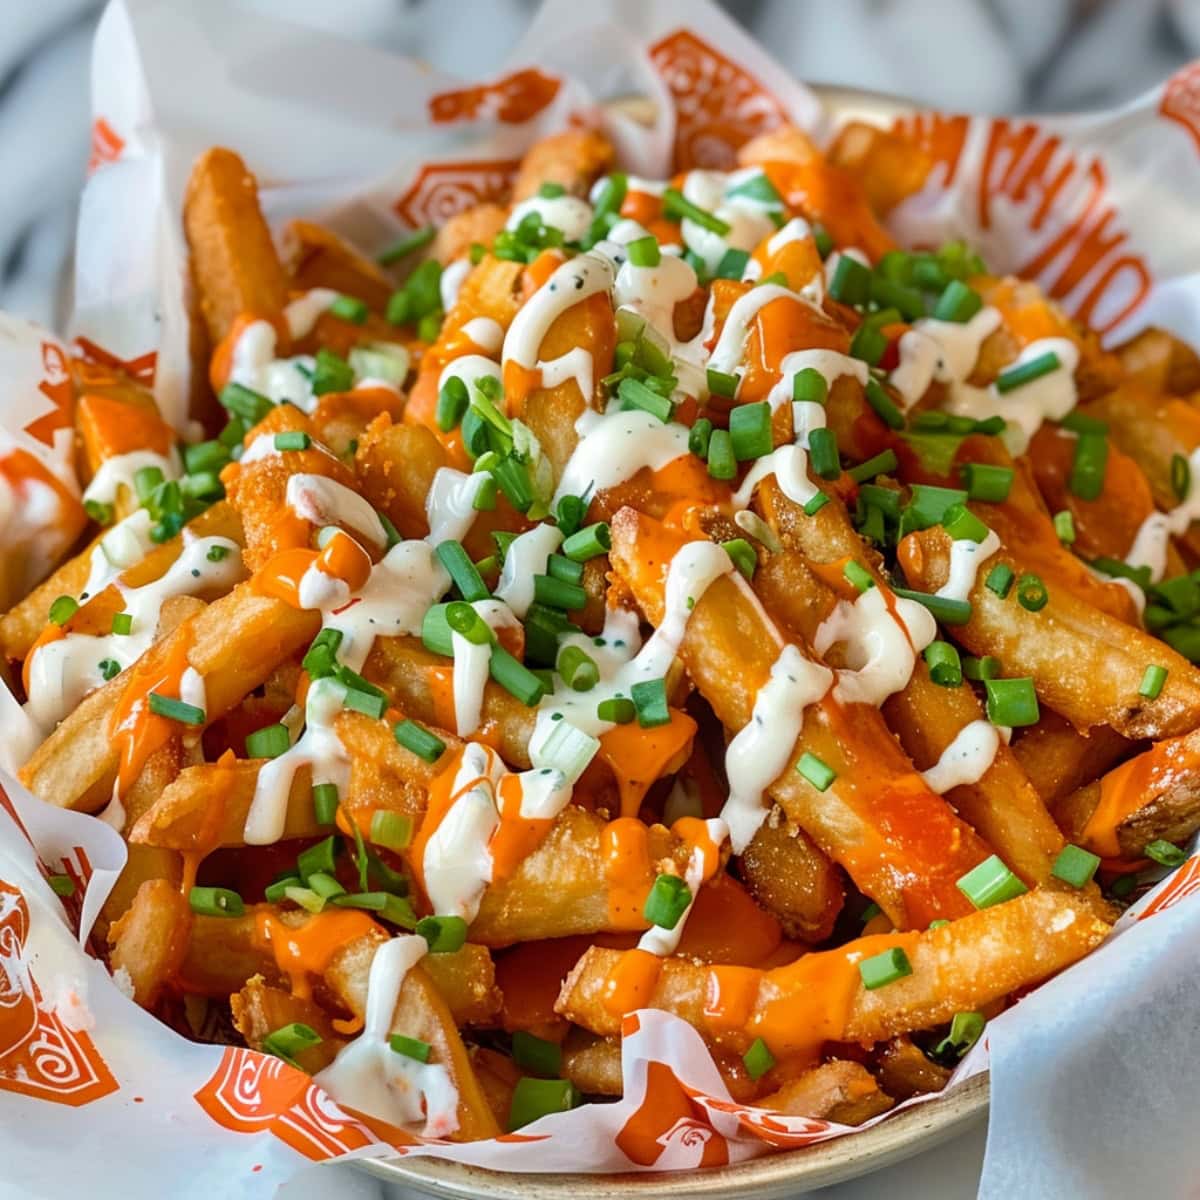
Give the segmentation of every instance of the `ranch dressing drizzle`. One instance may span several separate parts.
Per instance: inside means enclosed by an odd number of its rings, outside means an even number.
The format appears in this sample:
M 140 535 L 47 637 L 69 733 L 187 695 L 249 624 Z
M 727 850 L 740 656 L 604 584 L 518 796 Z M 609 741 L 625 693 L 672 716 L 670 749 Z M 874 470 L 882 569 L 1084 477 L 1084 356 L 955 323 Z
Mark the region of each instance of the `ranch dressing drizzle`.
M 1200 487 L 1196 486 L 1200 470 L 1200 446 L 1189 454 L 1189 478 L 1188 493 L 1178 505 L 1167 513 L 1155 512 L 1145 517 L 1124 560 L 1132 567 L 1149 567 L 1153 583 L 1160 581 L 1166 573 L 1168 545 L 1170 536 L 1180 537 L 1185 534 L 1193 521 L 1200 520 Z M 1107 582 L 1114 582 L 1108 577 L 1104 577 Z M 1136 588 L 1130 588 L 1132 595 Z
M 720 814 L 728 825 L 734 854 L 741 854 L 752 840 L 768 811 L 762 800 L 766 790 L 786 769 L 803 726 L 805 708 L 823 697 L 833 682 L 833 672 L 822 664 L 807 659 L 795 645 L 786 644 L 771 668 L 769 681 L 758 691 L 750 720 L 728 744 L 725 762 L 730 794 Z
M 641 935 L 636 948 L 661 957 L 673 955 L 677 949 L 700 888 L 705 881 L 708 862 L 707 848 L 702 844 L 694 847 L 690 855 L 684 878 L 691 898 L 688 905 L 671 930 L 654 924 Z M 712 818 L 705 822 L 706 836 L 713 845 L 719 848 L 729 836 L 729 830 L 723 818 Z
M 1000 311 L 988 305 L 965 322 L 952 322 L 929 318 L 918 318 L 902 336 L 899 343 L 900 364 L 889 374 L 889 382 L 898 393 L 904 410 L 909 409 L 922 397 L 934 381 L 953 385 L 962 383 L 974 369 L 984 340 L 1001 325 Z
M 379 945 L 371 961 L 362 1033 L 339 1052 L 335 1061 L 313 1078 L 333 1099 L 403 1129 L 421 1124 L 420 1134 L 427 1138 L 444 1138 L 457 1131 L 459 1124 L 457 1113 L 458 1094 L 446 1065 L 439 1063 L 424 1063 L 392 1050 L 389 1043 L 397 1003 L 405 978 L 427 952 L 427 941 L 419 935 L 400 934 Z
M 922 778 L 931 790 L 941 795 L 958 786 L 978 782 L 992 766 L 1001 741 L 1001 734 L 998 727 L 983 719 L 977 719 L 964 726 L 942 753 L 935 765 L 922 773 Z
M 951 545 L 949 572 L 947 580 L 935 593 L 938 597 L 967 602 L 976 582 L 978 571 L 983 562 L 1001 548 L 1001 541 L 994 531 L 990 530 L 981 544 L 969 539 L 954 540 Z
M 134 476 L 138 470 L 148 467 L 158 467 L 166 480 L 178 479 L 182 472 L 181 461 L 177 452 L 173 447 L 166 456 L 148 449 L 141 449 L 108 458 L 102 462 L 82 495 L 82 500 L 108 504 L 115 503 L 120 488 L 124 488 L 131 494 L 135 493 Z

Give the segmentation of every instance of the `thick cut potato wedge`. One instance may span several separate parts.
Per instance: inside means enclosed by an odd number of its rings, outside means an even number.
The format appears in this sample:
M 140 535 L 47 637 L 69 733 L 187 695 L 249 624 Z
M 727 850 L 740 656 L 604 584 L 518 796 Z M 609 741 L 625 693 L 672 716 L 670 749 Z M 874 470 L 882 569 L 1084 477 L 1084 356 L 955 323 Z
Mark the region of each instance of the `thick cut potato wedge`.
M 891 1108 L 895 1101 L 884 1092 L 875 1077 L 860 1063 L 835 1059 L 807 1071 L 754 1102 L 759 1106 L 791 1116 L 803 1116 L 852 1126 L 859 1125 Z
M 382 314 L 395 287 L 387 274 L 376 264 L 335 233 L 317 223 L 295 218 L 284 227 L 281 238 L 283 262 L 295 290 L 306 291 L 315 288 L 330 288 L 340 293 L 361 299 L 374 311 Z
M 513 184 L 513 201 L 518 202 L 535 195 L 544 183 L 559 183 L 569 192 L 585 197 L 592 182 L 613 164 L 614 150 L 610 142 L 598 133 L 586 130 L 573 130 L 539 139 L 525 154 Z

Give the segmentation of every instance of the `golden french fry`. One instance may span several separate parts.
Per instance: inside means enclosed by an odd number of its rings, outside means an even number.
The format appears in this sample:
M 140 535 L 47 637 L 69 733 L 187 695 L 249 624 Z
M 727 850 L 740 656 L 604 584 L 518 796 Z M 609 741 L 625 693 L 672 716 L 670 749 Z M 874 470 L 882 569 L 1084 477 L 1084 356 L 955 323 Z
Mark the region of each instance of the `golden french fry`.
M 860 184 L 872 209 L 879 215 L 885 215 L 901 201 L 922 189 L 933 165 L 931 158 L 910 141 L 898 135 L 861 121 L 850 121 L 839 131 L 828 153 L 829 162 L 852 175 Z
M 247 981 L 244 987 L 229 997 L 234 1024 L 250 1048 L 262 1050 L 264 1040 L 275 1031 L 294 1023 L 306 1025 L 317 1033 L 321 1040 L 318 1044 L 297 1051 L 294 1057 L 298 1065 L 309 1074 L 315 1074 L 331 1063 L 345 1042 L 334 1029 L 330 1016 L 311 1000 L 269 985 L 258 975 Z
M 562 1076 L 570 1080 L 581 1092 L 589 1095 L 621 1096 L 623 1091 L 620 1042 L 616 1039 L 600 1038 L 579 1029 L 572 1029 L 563 1045 L 562 1064 Z
M 1094 726 L 1084 735 L 1064 718 L 1046 709 L 1037 724 L 1022 731 L 1013 740 L 1012 751 L 1029 779 L 1052 812 L 1058 801 L 1097 778 L 1133 750 L 1134 744 L 1106 726 Z
M 792 1116 L 803 1116 L 852 1126 L 860 1124 L 892 1108 L 894 1100 L 882 1090 L 879 1083 L 861 1063 L 836 1059 L 815 1067 L 788 1081 L 775 1091 L 757 1100 L 755 1105 Z
M 1200 730 L 1182 736 L 1163 740 L 1063 798 L 1053 810 L 1068 839 L 1104 857 L 1142 858 L 1145 847 L 1158 839 L 1183 845 L 1200 826 Z
M 425 504 L 437 471 L 447 465 L 445 452 L 432 431 L 422 424 L 393 424 L 388 417 L 380 417 L 371 423 L 359 439 L 355 457 L 355 468 L 364 494 L 375 508 L 385 513 L 405 538 L 425 537 L 429 530 Z
M 585 196 L 591 184 L 613 164 L 614 150 L 610 142 L 599 133 L 586 130 L 571 130 L 541 138 L 525 154 L 513 184 L 513 201 L 518 202 L 533 196 L 545 182 L 560 184 L 569 192 Z
M 324 226 L 302 219 L 294 219 L 284 226 L 281 236 L 282 260 L 295 290 L 306 291 L 315 288 L 327 288 L 362 300 L 373 310 L 382 314 L 395 287 L 385 271 L 342 238 Z
M 429 255 L 445 265 L 467 253 L 474 244 L 490 246 L 496 235 L 503 229 L 507 219 L 507 210 L 498 204 L 484 202 L 473 206 L 451 217 L 439 227 Z
M 941 1091 L 949 1080 L 950 1070 L 935 1063 L 922 1052 L 909 1037 L 901 1035 L 891 1039 L 878 1049 L 876 1060 L 876 1070 L 882 1089 L 898 1101 L 903 1101 L 915 1095 Z
M 1167 737 L 1200 725 L 1200 674 L 1188 661 L 1160 641 L 1084 603 L 1051 579 L 1044 581 L 1049 596 L 1044 607 L 1031 612 L 1019 603 L 1016 594 L 1025 571 L 1025 562 L 1002 548 L 982 564 L 970 595 L 971 617 L 955 629 L 956 638 L 974 654 L 998 657 L 1008 677 L 1032 677 L 1040 700 L 1083 730 L 1105 723 L 1126 737 Z M 937 527 L 908 535 L 899 547 L 899 559 L 912 588 L 934 593 L 948 578 L 950 537 Z M 1160 695 L 1152 700 L 1138 693 L 1147 664 L 1161 663 L 1170 673 Z M 1005 599 L 984 585 L 990 568 L 1001 563 L 1011 568 L 1018 583 Z
M 108 941 L 112 948 L 111 965 L 114 974 L 124 971 L 130 982 L 134 1000 L 144 1008 L 153 1008 L 164 987 L 175 980 L 185 957 L 192 914 L 188 903 L 177 887 L 165 879 L 149 879 L 141 884 L 128 911 L 108 929 Z
M 201 155 L 192 169 L 184 202 L 183 220 L 191 257 L 191 269 L 201 312 L 213 344 L 222 340 L 238 316 L 247 312 L 268 320 L 280 315 L 287 301 L 288 280 L 259 207 L 256 181 L 237 154 L 218 146 Z
M 809 707 L 788 768 L 767 792 L 828 856 L 841 864 L 864 892 L 874 898 L 899 928 L 923 926 L 940 915 L 961 915 L 970 909 L 955 880 L 988 855 L 984 844 L 917 775 L 888 732 L 877 709 L 861 704 L 843 706 L 826 700 Z M 713 582 L 692 610 L 679 654 L 690 677 L 727 729 L 738 730 L 750 719 L 754 701 L 783 645 L 780 635 L 752 598 L 728 575 Z M 630 509 L 622 509 L 612 520 L 612 566 L 652 623 L 663 619 L 664 567 L 685 539 Z M 837 774 L 825 792 L 816 790 L 794 766 L 805 752 L 814 754 Z
M 664 959 L 655 987 L 642 1006 L 662 1009 L 685 1019 L 712 1043 L 742 1052 L 761 1035 L 777 1058 L 819 1051 L 822 1041 L 880 1042 L 901 1033 L 930 1028 L 951 1019 L 955 1012 L 977 1010 L 1017 988 L 1040 982 L 1086 954 L 1104 938 L 1109 928 L 1086 897 L 1037 890 L 925 932 L 860 938 L 833 950 L 806 954 L 792 964 L 762 972 L 745 1022 L 732 1028 L 705 1014 L 706 998 L 715 994 L 714 969 L 675 958 Z M 603 1000 L 622 952 L 593 947 L 582 958 L 564 984 L 556 1009 L 580 1026 L 602 1036 L 618 1035 L 623 1018 Z M 862 986 L 855 963 L 897 944 L 905 949 L 912 973 L 873 991 Z M 830 1013 L 825 992 L 834 971 L 845 996 L 844 1007 Z
M 841 872 L 817 847 L 803 830 L 789 822 L 780 809 L 775 809 L 761 826 L 741 857 L 741 875 L 750 893 L 757 902 L 777 917 L 789 937 L 812 943 L 821 942 L 830 936 L 844 901 L 844 886 Z
M 1200 358 L 1192 348 L 1166 330 L 1151 326 L 1115 350 L 1127 379 L 1136 386 L 1150 392 L 1185 395 L 1200 389 Z

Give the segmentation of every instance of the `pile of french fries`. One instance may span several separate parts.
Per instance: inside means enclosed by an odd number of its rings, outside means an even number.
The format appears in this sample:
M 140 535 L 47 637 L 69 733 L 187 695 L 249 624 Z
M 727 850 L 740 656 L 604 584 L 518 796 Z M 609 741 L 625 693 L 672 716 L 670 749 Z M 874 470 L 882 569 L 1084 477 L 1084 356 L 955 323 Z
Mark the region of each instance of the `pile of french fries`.
M 894 135 L 852 124 L 824 154 L 799 130 L 784 128 L 745 145 L 736 171 L 646 181 L 624 174 L 602 136 L 577 130 L 541 141 L 523 159 L 508 205 L 482 204 L 371 257 L 315 223 L 295 220 L 273 239 L 251 173 L 233 151 L 213 148 L 195 164 L 182 217 L 190 249 L 196 417 L 208 439 L 186 443 L 160 419 L 150 393 L 118 371 L 77 364 L 75 418 L 91 526 L 86 543 L 0 619 L 5 678 L 36 744 L 21 778 L 44 802 L 100 816 L 122 832 L 130 858 L 100 920 L 114 975 L 147 1010 L 179 1000 L 224 1016 L 248 1044 L 312 1073 L 344 1107 L 411 1134 L 475 1140 L 622 1090 L 621 1031 L 629 1012 L 661 1008 L 699 1031 L 734 1098 L 782 1113 L 856 1124 L 942 1085 L 994 1015 L 1101 943 L 1119 909 L 1200 827 L 1200 526 L 1199 357 L 1159 329 L 1109 352 L 1026 281 L 992 276 L 968 246 L 898 248 L 883 224 L 890 208 L 921 188 L 931 165 Z

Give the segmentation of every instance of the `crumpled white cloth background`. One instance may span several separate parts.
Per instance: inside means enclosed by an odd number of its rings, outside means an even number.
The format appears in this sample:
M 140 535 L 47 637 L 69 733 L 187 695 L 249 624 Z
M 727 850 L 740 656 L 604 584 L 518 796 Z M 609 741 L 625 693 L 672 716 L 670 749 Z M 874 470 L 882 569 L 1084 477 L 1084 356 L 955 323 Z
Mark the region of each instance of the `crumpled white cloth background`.
M 1200 0 L 836 0 L 724 0 L 726 7 L 802 79 L 872 88 L 951 110 L 985 112 L 1077 109 L 1108 106 L 1132 97 L 1200 53 Z M 51 325 L 59 324 L 68 307 L 65 289 L 78 192 L 89 152 L 88 85 L 90 41 L 103 0 L 2 0 L 0 15 L 0 307 Z M 240 0 L 243 4 L 430 60 L 466 76 L 485 77 L 520 35 L 538 0 Z M 954 1141 L 874 1176 L 812 1193 L 826 1200 L 892 1200 L 896 1197 L 965 1200 L 975 1196 L 986 1135 L 982 1124 Z M 314 1168 L 282 1190 L 281 1200 L 380 1200 L 408 1200 L 408 1196 L 343 1167 Z M 0 1199 L 9 1196 L 0 1171 Z M 92 1194 L 105 1197 L 101 1178 Z M 161 0 L 165 3 L 200 3 L 204 0 Z

